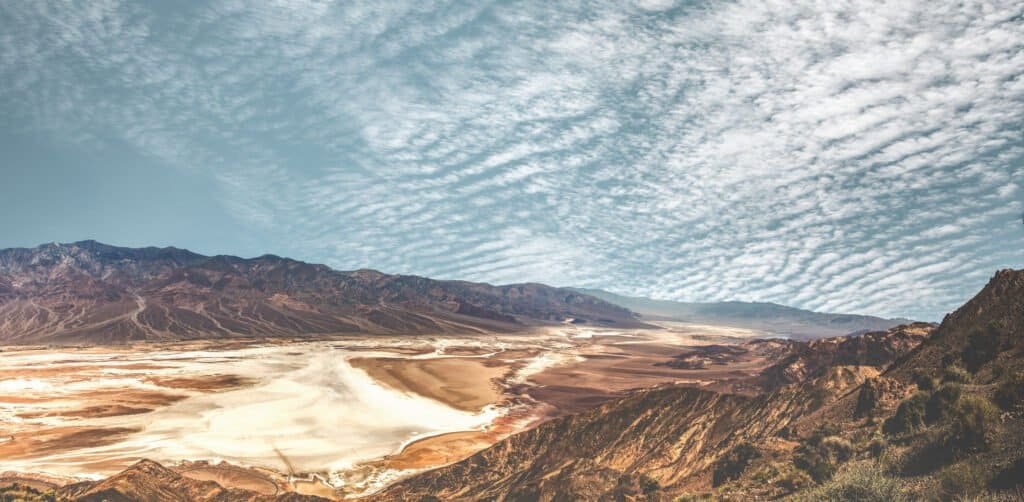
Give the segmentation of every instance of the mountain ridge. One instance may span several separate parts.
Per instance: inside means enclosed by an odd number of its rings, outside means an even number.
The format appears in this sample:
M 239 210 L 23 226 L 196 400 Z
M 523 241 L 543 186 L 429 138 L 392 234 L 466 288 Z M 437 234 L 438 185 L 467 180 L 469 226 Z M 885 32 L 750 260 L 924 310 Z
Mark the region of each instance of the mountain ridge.
M 899 325 L 915 322 L 909 319 L 899 318 L 888 319 L 869 315 L 819 312 L 768 302 L 723 301 L 719 302 L 681 302 L 626 296 L 598 289 L 570 288 L 576 291 L 593 296 L 630 310 L 649 320 L 669 320 L 702 324 L 710 324 L 760 330 L 797 339 L 807 339 L 882 331 Z
M 133 341 L 244 337 L 278 337 L 350 334 L 430 334 L 516 331 L 532 326 L 573 321 L 620 327 L 645 327 L 629 310 L 571 290 L 530 283 L 495 286 L 464 281 L 440 281 L 412 275 L 392 275 L 372 270 L 336 271 L 329 267 L 270 255 L 247 259 L 228 255 L 206 256 L 177 248 L 125 248 L 89 241 L 64 244 L 47 244 L 34 248 L 0 249 L 0 344 L 73 343 L 121 343 Z

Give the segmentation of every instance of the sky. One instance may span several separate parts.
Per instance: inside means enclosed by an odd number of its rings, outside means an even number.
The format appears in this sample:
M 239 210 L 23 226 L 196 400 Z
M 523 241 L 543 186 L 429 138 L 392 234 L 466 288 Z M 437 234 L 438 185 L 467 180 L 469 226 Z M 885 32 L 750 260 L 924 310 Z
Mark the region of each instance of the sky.
M 204 253 L 252 256 L 271 253 L 334 266 L 501 283 L 533 281 L 681 301 L 766 300 L 809 309 L 937 320 L 972 296 L 998 268 L 1024 268 L 1024 4 L 1016 0 L 770 1 L 675 2 L 662 0 L 592 2 L 266 1 L 147 2 L 34 0 L 0 5 L 0 248 L 91 239 L 118 245 L 173 245 Z

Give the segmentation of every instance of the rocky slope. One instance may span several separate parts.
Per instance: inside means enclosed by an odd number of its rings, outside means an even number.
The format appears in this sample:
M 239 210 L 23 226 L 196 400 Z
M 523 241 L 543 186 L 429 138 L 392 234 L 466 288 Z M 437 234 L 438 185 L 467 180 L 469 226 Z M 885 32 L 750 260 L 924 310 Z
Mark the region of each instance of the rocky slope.
M 455 500 L 669 500 L 692 495 L 737 500 L 780 497 L 794 494 L 807 500 L 914 500 L 977 496 L 987 490 L 1021 489 L 1024 457 L 1024 271 L 1000 271 L 980 294 L 948 317 L 937 329 L 922 323 L 868 335 L 800 344 L 789 357 L 764 372 L 756 381 L 765 391 L 751 397 L 676 386 L 641 392 L 579 415 L 559 419 L 512 437 L 465 460 L 400 482 L 377 496 L 377 500 L 418 500 L 431 496 Z M 942 372 L 947 383 L 939 390 L 931 390 Z M 990 398 L 1008 410 L 999 415 Z
M 174 248 L 123 248 L 87 241 L 70 244 L 52 244 L 30 249 L 0 249 L 0 344 L 52 343 L 118 343 L 127 341 L 241 337 L 284 337 L 346 333 L 401 334 L 470 332 L 482 330 L 512 331 L 532 325 L 572 320 L 608 326 L 643 327 L 628 310 L 577 292 L 535 284 L 500 286 L 457 281 L 439 281 L 413 276 L 390 275 L 370 270 L 345 272 L 270 255 L 249 259 L 226 256 L 209 257 Z
M 418 500 L 431 494 L 446 500 L 583 500 L 666 499 L 692 491 L 699 491 L 712 486 L 717 461 L 745 442 L 764 443 L 778 449 L 777 436 L 790 430 L 795 422 L 823 407 L 830 398 L 842 395 L 885 369 L 895 360 L 916 346 L 933 328 L 922 324 L 854 337 L 795 344 L 790 356 L 764 372 L 758 381 L 766 390 L 754 396 L 716 392 L 690 387 L 672 387 L 640 392 L 584 413 L 559 419 L 512 437 L 461 462 L 403 481 L 378 496 L 378 500 Z M 823 387 L 827 390 L 827 397 L 817 397 Z
M 82 502 L 177 501 L 206 502 L 315 502 L 328 500 L 318 497 L 301 495 L 291 492 L 282 493 L 278 495 L 265 495 L 241 489 L 226 489 L 212 481 L 202 481 L 188 478 L 155 462 L 145 460 L 116 475 L 100 481 L 76 483 L 56 490 L 52 493 L 53 499 Z

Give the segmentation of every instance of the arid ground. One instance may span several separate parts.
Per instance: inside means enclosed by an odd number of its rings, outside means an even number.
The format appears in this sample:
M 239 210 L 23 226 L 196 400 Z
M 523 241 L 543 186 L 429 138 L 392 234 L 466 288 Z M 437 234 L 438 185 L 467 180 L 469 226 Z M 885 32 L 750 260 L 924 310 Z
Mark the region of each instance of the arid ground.
M 305 342 L 202 342 L 111 347 L 14 349 L 0 353 L 0 470 L 8 480 L 34 472 L 22 482 L 49 483 L 114 474 L 143 457 L 171 465 L 184 475 L 269 494 L 290 490 L 327 496 L 351 496 L 371 492 L 413 472 L 455 462 L 509 435 L 556 416 L 585 409 L 632 389 L 674 383 L 716 385 L 760 370 L 767 361 L 754 350 L 708 366 L 694 367 L 666 364 L 691 346 L 736 344 L 759 334 L 751 331 L 668 323 L 655 330 L 606 330 L 567 325 L 526 334 L 461 337 L 366 337 Z

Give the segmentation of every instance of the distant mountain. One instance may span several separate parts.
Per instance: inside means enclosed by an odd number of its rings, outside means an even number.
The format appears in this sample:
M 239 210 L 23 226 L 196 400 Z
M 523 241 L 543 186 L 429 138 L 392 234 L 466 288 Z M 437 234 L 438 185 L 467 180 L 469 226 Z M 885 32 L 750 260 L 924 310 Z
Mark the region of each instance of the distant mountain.
M 898 325 L 913 322 L 907 319 L 886 319 L 867 315 L 822 313 L 794 308 L 772 303 L 735 301 L 706 303 L 689 303 L 624 296 L 596 289 L 575 289 L 575 291 L 598 298 L 630 310 L 650 320 L 670 320 L 753 329 L 800 339 L 810 339 L 885 330 Z
M 519 330 L 533 325 L 571 321 L 629 328 L 643 326 L 629 310 L 579 292 L 537 284 L 499 286 L 459 281 L 439 281 L 415 276 L 391 275 L 371 270 L 343 271 L 270 255 L 249 259 L 227 256 L 205 256 L 177 248 L 122 248 L 87 241 L 0 250 L 0 344 L 71 343 L 121 343 L 130 341 L 246 337 L 283 337 L 356 333 L 381 334 L 432 334 Z

